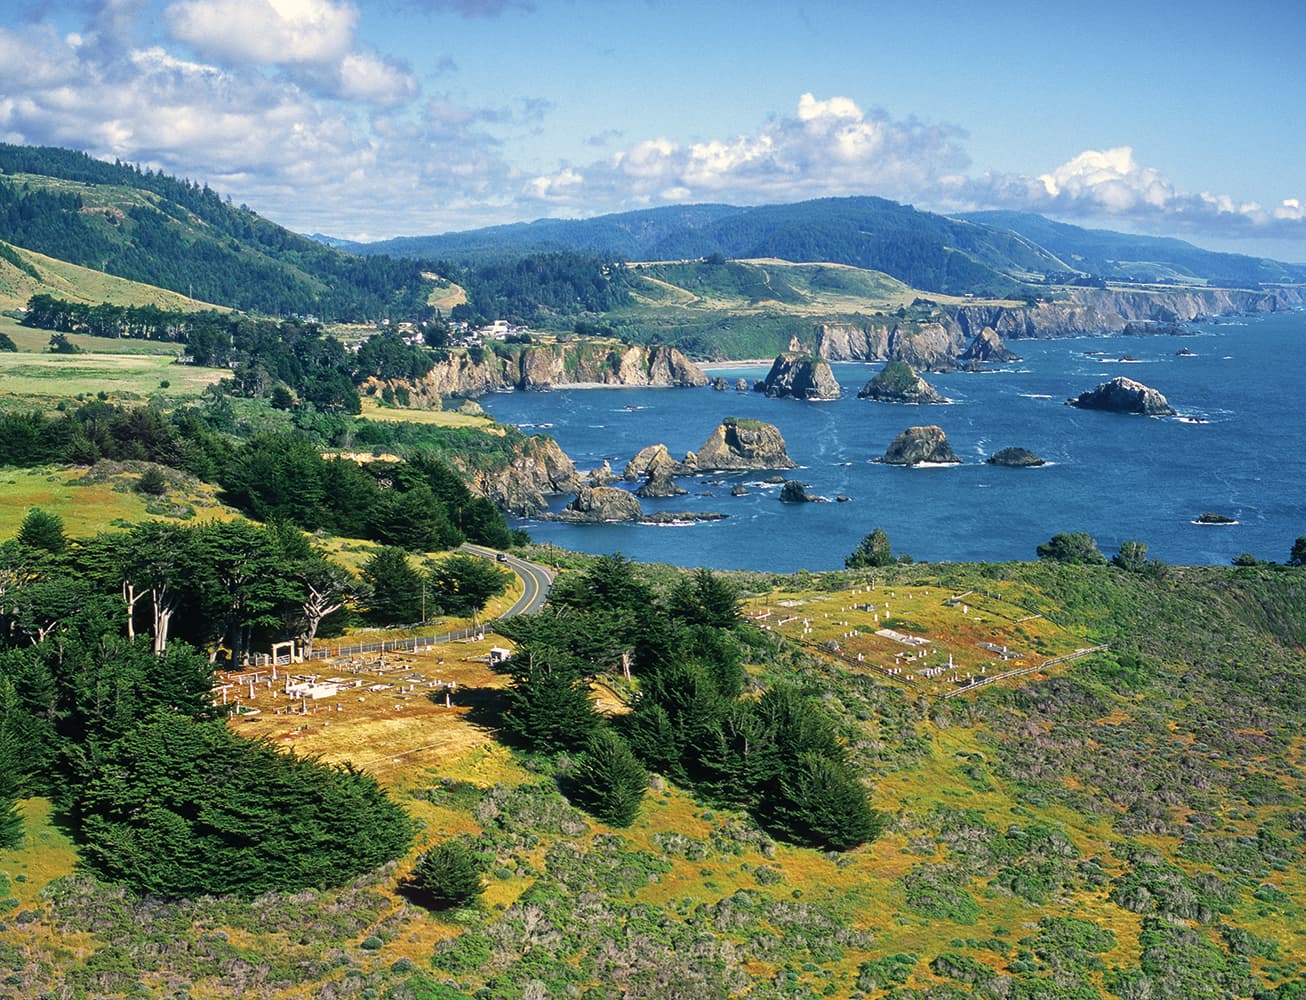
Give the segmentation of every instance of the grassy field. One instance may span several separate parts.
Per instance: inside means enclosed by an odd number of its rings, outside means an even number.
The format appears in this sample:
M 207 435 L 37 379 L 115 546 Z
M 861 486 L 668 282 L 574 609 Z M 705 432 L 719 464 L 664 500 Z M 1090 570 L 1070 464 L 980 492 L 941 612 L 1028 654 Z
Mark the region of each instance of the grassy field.
M 502 433 L 492 419 L 487 416 L 465 414 L 454 411 L 415 409 L 410 409 L 384 405 L 372 397 L 363 397 L 360 417 L 376 421 L 422 424 L 431 426 L 480 429 L 490 433 Z
M 46 402 L 102 392 L 116 400 L 138 400 L 155 397 L 177 400 L 196 397 L 208 386 L 230 375 L 228 369 L 214 369 L 175 364 L 173 356 L 156 354 L 112 354 L 86 352 L 75 354 L 0 353 L 0 398 Z

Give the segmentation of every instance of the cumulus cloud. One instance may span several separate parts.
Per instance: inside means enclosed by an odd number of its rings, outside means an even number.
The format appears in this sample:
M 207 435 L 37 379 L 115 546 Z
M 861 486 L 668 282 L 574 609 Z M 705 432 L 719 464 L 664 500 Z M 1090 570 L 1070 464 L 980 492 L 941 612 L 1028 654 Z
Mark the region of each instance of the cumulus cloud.
M 352 47 L 359 11 L 350 4 L 319 0 L 180 0 L 164 10 L 164 18 L 173 37 L 188 44 L 203 57 L 227 64 L 247 63 L 265 65 L 335 62 L 343 58 Z
M 1038 177 L 988 174 L 976 179 L 960 178 L 940 194 L 953 206 L 980 208 L 1014 208 L 1070 218 L 1117 220 L 1159 232 L 1174 231 L 1233 237 L 1253 236 L 1306 238 L 1306 213 L 1299 198 L 1286 198 L 1279 205 L 1267 207 L 1256 201 L 1207 192 L 1190 193 L 1182 191 L 1159 168 L 1139 163 L 1131 146 L 1085 151 Z
M 605 159 L 581 167 L 566 163 L 554 174 L 532 178 L 522 192 L 526 198 L 562 206 L 600 203 L 647 204 L 655 201 L 732 200 L 747 202 L 796 200 L 820 196 L 874 193 L 909 200 L 932 192 L 947 176 L 966 167 L 969 161 L 960 143 L 965 134 L 955 127 L 925 124 L 913 119 L 895 120 L 881 110 L 866 111 L 846 96 L 821 100 L 809 93 L 801 96 L 794 115 L 772 119 L 755 132 L 685 144 L 659 137 L 639 141 Z

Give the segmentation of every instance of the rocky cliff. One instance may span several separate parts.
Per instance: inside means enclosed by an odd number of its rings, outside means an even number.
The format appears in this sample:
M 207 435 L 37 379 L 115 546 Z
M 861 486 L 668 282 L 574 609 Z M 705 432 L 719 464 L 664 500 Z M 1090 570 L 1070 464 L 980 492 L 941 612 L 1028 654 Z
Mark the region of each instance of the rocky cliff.
M 678 349 L 662 345 L 651 347 L 625 345 L 609 341 L 583 341 L 512 349 L 500 353 L 490 350 L 452 350 L 421 379 L 388 383 L 393 390 L 401 384 L 413 398 L 437 407 L 442 397 L 473 397 L 496 391 L 545 389 L 573 385 L 597 385 L 654 387 L 696 387 L 708 384 L 706 375 Z M 379 394 L 386 384 L 372 379 L 363 390 Z
M 890 445 L 883 457 L 876 460 L 889 464 L 905 465 L 934 464 L 959 464 L 960 460 L 951 447 L 942 429 L 936 425 L 912 426 L 898 435 Z
M 1157 390 L 1131 379 L 1121 376 L 1101 384 L 1096 388 L 1067 401 L 1067 405 L 1085 409 L 1093 409 L 1124 413 L 1132 413 L 1158 416 L 1173 415 L 1177 412 L 1171 407 L 1164 395 Z
M 545 436 L 533 436 L 521 439 L 507 464 L 491 469 L 465 469 L 472 489 L 488 498 L 503 510 L 516 515 L 531 515 L 546 509 L 548 495 L 572 492 L 580 488 L 580 481 L 574 464 L 553 439 Z
M 827 400 L 838 399 L 841 395 L 841 388 L 832 373 L 827 360 L 809 354 L 785 352 L 776 357 L 772 367 L 765 378 L 757 387 L 769 397 L 776 398 L 790 397 L 800 399 Z
M 764 422 L 728 416 L 694 455 L 696 468 L 701 471 L 757 470 L 768 469 L 788 469 L 796 467 L 788 456 L 784 439 L 777 428 Z
M 1018 356 L 1006 348 L 998 334 L 990 327 L 986 326 L 975 335 L 960 356 L 960 360 L 964 362 L 987 363 L 1002 363 L 1021 360 Z
M 1175 324 L 1214 317 L 1277 312 L 1306 305 L 1306 289 L 1283 287 L 1262 290 L 1210 289 L 1141 290 L 1074 288 L 1058 291 L 1055 298 L 1028 305 L 968 305 L 940 307 L 931 320 L 916 320 L 890 316 L 869 318 L 855 323 L 829 324 L 817 326 L 817 354 L 830 361 L 903 360 L 918 370 L 953 371 L 969 351 L 985 351 L 984 342 L 1016 339 L 1103 335 L 1123 332 L 1131 324 Z

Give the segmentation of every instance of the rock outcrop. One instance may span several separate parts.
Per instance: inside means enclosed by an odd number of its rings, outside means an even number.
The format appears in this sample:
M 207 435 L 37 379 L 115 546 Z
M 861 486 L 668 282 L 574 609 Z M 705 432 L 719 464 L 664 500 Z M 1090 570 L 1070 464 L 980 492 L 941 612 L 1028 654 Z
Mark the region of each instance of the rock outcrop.
M 866 383 L 858 393 L 858 397 L 884 402 L 911 404 L 940 404 L 948 401 L 930 386 L 903 361 L 892 361 Z
M 809 354 L 785 352 L 777 356 L 770 371 L 762 382 L 760 388 L 768 397 L 825 400 L 838 399 L 841 395 L 841 389 L 826 360 Z
M 664 444 L 659 443 L 642 448 L 623 468 L 622 479 L 633 483 L 647 477 L 651 472 L 664 470 L 670 475 L 680 475 L 692 473 L 695 469 L 694 457 L 693 453 L 687 454 L 683 462 L 678 462 L 671 457 L 668 450 Z
M 938 464 L 959 464 L 960 460 L 951 447 L 943 430 L 936 425 L 912 426 L 898 435 L 890 445 L 883 457 L 877 460 L 888 464 L 903 465 Z
M 678 485 L 673 477 L 671 468 L 666 465 L 657 465 L 649 468 L 644 483 L 634 491 L 639 498 L 663 498 L 681 495 L 685 495 L 688 491 Z
M 997 333 L 990 327 L 986 326 L 972 339 L 960 356 L 961 361 L 971 363 L 1002 363 L 1020 360 L 1019 356 L 1008 350 Z
M 1173 415 L 1177 412 L 1170 406 L 1165 396 L 1155 389 L 1121 375 L 1093 389 L 1067 401 L 1067 405 L 1085 409 L 1092 409 L 1123 413 L 1132 413 L 1148 415 Z
M 1036 454 L 1026 449 L 1018 447 L 1008 447 L 993 454 L 986 460 L 990 464 L 1008 467 L 1034 467 L 1044 465 L 1046 461 Z
M 552 438 L 540 435 L 523 438 L 506 464 L 489 470 L 459 465 L 469 477 L 469 484 L 474 491 L 486 497 L 503 510 L 516 515 L 531 515 L 546 509 L 548 495 L 573 492 L 580 487 L 580 481 L 573 463 Z
M 815 501 L 817 498 L 807 493 L 805 486 L 802 482 L 795 480 L 785 481 L 782 487 L 778 499 L 784 503 L 803 503 Z
M 541 519 L 555 520 L 573 523 L 600 523 L 618 521 L 638 521 L 643 515 L 639 500 L 631 493 L 616 487 L 582 487 L 572 502 L 556 514 L 541 515 Z
M 584 478 L 584 484 L 591 487 L 611 485 L 618 478 L 613 472 L 609 462 L 605 460 L 601 466 L 590 471 Z
M 830 361 L 855 360 L 903 360 L 917 370 L 950 371 L 957 368 L 956 358 L 964 346 L 965 338 L 957 324 L 946 319 L 926 322 L 886 318 L 882 320 L 872 320 L 863 325 L 831 324 L 818 326 L 818 355 Z
M 788 456 L 784 440 L 777 427 L 763 422 L 750 419 L 727 417 L 695 454 L 695 466 L 700 471 L 717 471 L 779 469 L 790 469 L 796 467 Z

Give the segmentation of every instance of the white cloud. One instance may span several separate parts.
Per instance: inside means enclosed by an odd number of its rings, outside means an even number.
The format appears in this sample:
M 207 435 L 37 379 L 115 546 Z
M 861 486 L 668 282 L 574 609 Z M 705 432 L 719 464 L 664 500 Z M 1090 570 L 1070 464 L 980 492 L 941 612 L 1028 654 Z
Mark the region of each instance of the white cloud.
M 1228 194 L 1184 193 L 1161 169 L 1138 162 L 1131 147 L 1124 146 L 1102 150 L 1086 150 L 1037 178 L 989 174 L 975 179 L 959 178 L 940 194 L 949 208 L 1010 208 L 1051 214 L 1059 217 L 1121 223 L 1159 233 L 1181 232 L 1221 237 L 1273 237 L 1306 238 L 1306 216 L 1299 198 L 1288 198 L 1268 209 L 1255 200 L 1240 200 Z
M 843 96 L 820 100 L 810 93 L 800 97 L 794 117 L 772 119 L 756 132 L 682 145 L 666 138 L 646 139 L 582 169 L 585 184 L 555 184 L 550 181 L 575 167 L 564 165 L 557 174 L 533 179 L 524 189 L 524 197 L 560 206 L 642 204 L 655 200 L 678 201 L 705 199 L 746 202 L 796 200 L 821 196 L 874 193 L 906 200 L 931 192 L 947 172 L 964 168 L 969 161 L 959 143 L 962 133 L 956 128 L 893 120 L 881 111 L 866 113 L 852 100 Z
M 188 44 L 204 57 L 230 64 L 246 63 L 264 65 L 332 63 L 343 59 L 352 47 L 359 10 L 347 3 L 335 3 L 330 0 L 180 0 L 164 10 L 164 18 L 174 38 Z

